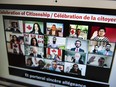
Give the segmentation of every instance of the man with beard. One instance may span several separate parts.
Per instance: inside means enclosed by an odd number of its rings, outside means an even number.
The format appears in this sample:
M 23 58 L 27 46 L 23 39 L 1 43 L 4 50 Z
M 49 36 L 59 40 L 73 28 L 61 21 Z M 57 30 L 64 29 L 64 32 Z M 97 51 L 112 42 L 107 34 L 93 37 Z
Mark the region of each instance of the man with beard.
M 56 49 L 58 49 L 58 46 L 56 42 L 57 39 L 54 35 L 52 43 L 48 44 L 48 47 Z
M 81 46 L 81 41 L 80 40 L 76 40 L 75 43 L 76 48 L 75 46 L 75 48 L 71 48 L 71 51 L 80 52 L 84 52 L 84 50 L 80 48 Z
M 21 33 L 18 26 L 18 22 L 11 22 L 11 27 L 10 31 L 12 31 L 14 33 Z
M 111 48 L 111 44 L 106 44 L 105 50 L 101 50 L 100 53 L 100 54 L 108 56 L 112 56 L 113 54 L 113 52 L 109 49 Z

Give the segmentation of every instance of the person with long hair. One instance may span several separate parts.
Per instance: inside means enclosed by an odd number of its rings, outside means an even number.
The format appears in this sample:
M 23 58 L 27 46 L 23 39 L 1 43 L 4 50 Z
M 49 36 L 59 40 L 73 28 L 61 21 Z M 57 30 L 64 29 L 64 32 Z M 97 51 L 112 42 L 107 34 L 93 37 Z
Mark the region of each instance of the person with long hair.
M 34 37 L 32 37 L 31 40 L 31 44 L 29 45 L 34 46 L 38 46 L 37 39 Z
M 32 58 L 28 58 L 26 61 L 26 66 L 30 66 L 31 67 L 33 65 Z
M 39 60 L 38 63 L 38 67 L 39 69 L 43 69 L 45 65 L 45 62 L 43 60 Z
M 38 34 L 43 35 L 42 31 L 41 33 L 40 25 L 38 23 L 34 23 L 33 25 L 33 29 L 30 33 L 34 34 Z
M 18 38 L 16 35 L 12 35 L 12 38 L 10 42 L 11 48 L 12 50 L 13 48 L 13 53 L 20 54 L 22 54 L 22 52 L 19 39 Z

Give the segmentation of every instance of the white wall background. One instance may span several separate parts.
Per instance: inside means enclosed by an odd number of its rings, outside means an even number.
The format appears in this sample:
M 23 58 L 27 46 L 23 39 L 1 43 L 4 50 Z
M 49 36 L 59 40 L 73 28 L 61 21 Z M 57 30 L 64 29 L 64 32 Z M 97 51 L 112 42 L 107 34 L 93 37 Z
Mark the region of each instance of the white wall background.
M 85 0 L 87 1 L 83 0 L 57 0 L 57 4 L 55 1 L 56 0 L 0 0 L 0 3 L 9 4 L 23 4 L 38 5 L 48 5 L 63 6 L 69 6 L 84 7 L 90 7 L 94 8 L 92 7 L 97 8 L 106 8 L 115 9 L 116 8 L 116 4 L 115 0 L 96 0 L 98 1 L 94 0 Z
M 114 0 L 57 0 L 57 4 L 55 1 L 56 0 L 0 0 L 0 4 L 17 4 L 32 5 L 45 5 L 60 6 L 65 6 L 78 7 L 82 7 L 97 8 L 112 9 L 116 9 L 116 1 Z M 5 39 L 4 34 L 3 22 L 2 19 L 3 21 L 1 14 L 0 16 L 0 77 L 3 77 L 15 80 L 24 81 L 27 83 L 30 82 L 33 84 L 41 84 L 41 85 L 49 87 L 50 85 L 50 84 L 39 81 L 40 82 L 36 81 L 27 79 L 18 77 L 9 75 L 8 70 L 8 63 L 6 51 Z M 115 87 L 116 85 L 116 80 L 115 76 L 116 70 L 116 55 L 115 55 L 112 68 L 110 79 L 109 81 L 110 87 Z M 61 87 L 60 85 L 59 87 Z

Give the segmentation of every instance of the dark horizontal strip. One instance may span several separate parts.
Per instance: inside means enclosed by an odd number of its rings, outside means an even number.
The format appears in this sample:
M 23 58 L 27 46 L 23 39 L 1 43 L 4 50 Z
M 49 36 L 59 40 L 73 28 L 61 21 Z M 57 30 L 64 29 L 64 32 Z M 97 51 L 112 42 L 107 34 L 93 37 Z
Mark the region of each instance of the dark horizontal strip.
M 54 6 L 40 5 L 26 5 L 12 4 L 0 4 L 0 8 L 3 9 L 13 9 L 17 10 L 15 9 L 22 10 L 31 10 L 46 11 L 51 11 L 66 12 L 71 12 L 80 13 L 84 13 L 99 14 L 103 14 L 112 15 L 116 15 L 116 10 L 114 9 L 110 9 L 96 8 L 81 7 L 64 6 Z

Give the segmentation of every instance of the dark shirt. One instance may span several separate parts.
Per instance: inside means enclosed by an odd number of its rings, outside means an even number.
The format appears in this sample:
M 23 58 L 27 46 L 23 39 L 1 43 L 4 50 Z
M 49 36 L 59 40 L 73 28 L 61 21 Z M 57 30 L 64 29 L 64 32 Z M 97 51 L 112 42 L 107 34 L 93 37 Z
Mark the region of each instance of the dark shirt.
M 30 34 L 37 34 L 44 35 L 42 34 L 44 33 L 40 32 L 35 33 L 35 31 L 31 31 Z
M 16 33 L 21 33 L 19 29 L 16 29 L 16 30 L 13 28 L 11 28 L 10 31 Z
M 59 36 L 59 33 L 57 29 L 55 32 L 55 36 Z M 52 35 L 52 30 L 50 30 L 49 33 L 49 35 Z
M 81 70 L 77 69 L 77 71 L 76 71 L 72 68 L 70 71 L 70 73 L 73 73 L 77 75 L 81 75 Z
M 34 57 L 42 58 L 42 56 L 38 54 Z M 34 56 L 34 54 L 32 53 L 30 53 L 30 56 Z
M 79 52 L 84 52 L 84 50 L 80 48 L 79 47 Z M 71 51 L 75 51 L 76 48 L 71 48 Z

